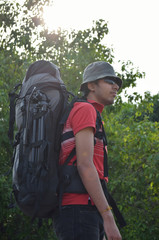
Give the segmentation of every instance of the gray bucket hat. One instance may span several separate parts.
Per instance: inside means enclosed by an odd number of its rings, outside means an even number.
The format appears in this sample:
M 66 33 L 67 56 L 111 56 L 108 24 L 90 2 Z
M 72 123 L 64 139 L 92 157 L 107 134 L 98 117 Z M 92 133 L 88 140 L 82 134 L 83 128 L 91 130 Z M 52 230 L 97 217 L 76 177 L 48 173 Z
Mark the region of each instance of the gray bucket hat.
M 113 68 L 109 63 L 102 61 L 98 61 L 90 64 L 85 68 L 83 75 L 83 82 L 82 82 L 80 90 L 82 91 L 83 87 L 86 83 L 95 81 L 99 79 L 106 78 L 104 77 L 109 77 L 116 82 L 120 89 L 122 85 L 122 80 L 118 77 L 117 77 Z

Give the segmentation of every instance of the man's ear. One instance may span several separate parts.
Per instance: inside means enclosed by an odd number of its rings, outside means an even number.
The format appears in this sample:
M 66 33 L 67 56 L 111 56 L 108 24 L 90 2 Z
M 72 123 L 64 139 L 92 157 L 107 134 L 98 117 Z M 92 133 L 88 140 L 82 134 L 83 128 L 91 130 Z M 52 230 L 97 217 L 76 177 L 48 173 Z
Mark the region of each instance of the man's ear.
M 94 92 L 95 88 L 95 83 L 93 82 L 88 82 L 87 85 L 88 89 L 92 92 Z

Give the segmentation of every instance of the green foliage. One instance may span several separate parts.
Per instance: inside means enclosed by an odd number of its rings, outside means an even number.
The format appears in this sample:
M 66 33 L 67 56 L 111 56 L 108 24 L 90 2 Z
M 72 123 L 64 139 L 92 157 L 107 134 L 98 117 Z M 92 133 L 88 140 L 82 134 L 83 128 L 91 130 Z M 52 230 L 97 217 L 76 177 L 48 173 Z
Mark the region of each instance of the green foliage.
M 106 45 L 106 39 L 109 32 L 107 23 L 103 20 L 94 21 L 91 28 L 83 31 L 71 31 L 61 30 L 50 32 L 45 28 L 42 17 L 42 7 L 50 2 L 45 0 L 24 1 L 24 6 L 22 6 L 15 0 L 11 1 L 5 1 L 0 3 L 0 108 L 0 144 L 1 148 L 0 159 L 0 228 L 2 235 L 1 239 L 6 240 L 13 239 L 17 240 L 54 239 L 51 219 L 44 221 L 42 227 L 38 228 L 38 221 L 31 224 L 30 219 L 22 214 L 18 208 L 8 208 L 12 206 L 11 195 L 11 177 L 8 173 L 12 164 L 11 161 L 12 149 L 7 138 L 9 114 L 9 104 L 8 93 L 13 90 L 15 84 L 22 81 L 29 65 L 35 60 L 44 59 L 52 61 L 60 67 L 62 77 L 68 89 L 77 94 L 82 80 L 82 73 L 85 67 L 91 62 L 98 60 L 104 60 L 113 64 L 114 57 L 113 50 Z M 105 122 L 106 131 L 108 136 L 108 142 L 110 173 L 110 182 L 109 186 L 123 213 L 129 225 L 122 230 L 123 239 L 136 239 L 141 240 L 158 239 L 158 209 L 159 176 L 158 172 L 159 148 L 159 112 L 158 95 L 152 97 L 148 92 L 143 99 L 138 93 L 128 97 L 128 103 L 122 103 L 120 92 L 114 106 L 108 106 L 103 115 Z M 123 89 L 125 90 L 129 87 L 134 87 L 140 78 L 144 77 L 144 73 L 140 73 L 138 69 L 134 68 L 130 61 L 124 62 L 119 62 L 121 66 L 121 71 L 116 74 L 123 79 Z
M 155 122 L 159 122 L 159 94 L 157 94 L 153 96 L 151 96 L 149 92 L 145 92 L 144 97 L 144 98 L 136 92 L 132 95 L 128 95 L 130 96 L 125 95 L 128 97 L 129 106 L 128 104 L 127 108 L 129 112 L 129 108 L 131 108 L 133 113 L 133 109 L 137 109 L 136 113 L 135 111 L 134 114 L 134 119 L 137 121 L 141 121 L 146 118 L 151 121 Z M 118 109 L 120 108 L 120 103 L 118 100 L 115 108 Z M 134 105 L 131 103 L 135 102 L 136 104 Z M 125 108 L 124 112 L 126 110 Z
M 113 112 L 105 116 L 106 129 L 108 138 L 109 166 L 110 166 L 110 189 L 113 194 L 115 199 L 117 199 L 128 224 L 126 228 L 122 230 L 123 235 L 123 239 L 132 239 L 149 240 L 150 238 L 156 240 L 159 233 L 158 228 L 159 221 L 156 217 L 159 213 L 158 207 L 159 201 L 158 195 L 159 189 L 159 176 L 158 172 L 159 164 L 159 123 L 155 122 L 156 123 L 151 122 L 146 118 L 141 121 L 135 120 L 136 114 L 138 117 L 140 107 L 128 104 L 124 104 L 121 108 L 120 112 L 116 113 Z M 147 111 L 149 111 L 149 107 L 148 105 Z

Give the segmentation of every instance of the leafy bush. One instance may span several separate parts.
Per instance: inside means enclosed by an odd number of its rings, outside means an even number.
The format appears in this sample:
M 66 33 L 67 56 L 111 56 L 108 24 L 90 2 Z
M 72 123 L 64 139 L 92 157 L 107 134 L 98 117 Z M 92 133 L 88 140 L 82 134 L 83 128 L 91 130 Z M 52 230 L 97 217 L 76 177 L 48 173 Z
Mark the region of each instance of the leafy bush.
M 115 198 L 119 203 L 119 205 L 125 217 L 128 224 L 126 228 L 122 230 L 123 235 L 123 239 L 132 239 L 149 240 L 151 235 L 151 239 L 157 239 L 159 232 L 158 228 L 159 222 L 158 218 L 156 217 L 159 213 L 158 205 L 159 203 L 158 195 L 159 187 L 159 175 L 158 171 L 159 167 L 159 123 L 155 122 L 155 123 L 148 121 L 146 117 L 145 120 L 139 122 L 134 121 L 135 112 L 133 109 L 133 114 L 124 115 L 122 114 L 128 111 L 128 105 L 122 107 L 120 113 L 112 113 L 108 115 L 105 115 L 105 122 L 108 139 L 108 145 L 110 173 L 110 182 L 109 187 Z M 132 108 L 129 108 L 131 114 L 133 106 Z

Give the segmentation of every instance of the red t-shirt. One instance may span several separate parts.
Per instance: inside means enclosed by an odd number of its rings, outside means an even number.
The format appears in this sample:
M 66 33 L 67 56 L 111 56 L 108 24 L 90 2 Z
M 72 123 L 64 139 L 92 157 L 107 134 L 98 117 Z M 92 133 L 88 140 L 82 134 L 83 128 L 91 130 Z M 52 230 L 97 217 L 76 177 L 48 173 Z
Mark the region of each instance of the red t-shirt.
M 63 164 L 75 146 L 75 135 L 81 130 L 88 127 L 93 127 L 95 133 L 96 129 L 96 122 L 97 114 L 95 108 L 101 113 L 104 107 L 104 106 L 93 101 L 89 100 L 91 104 L 84 102 L 77 102 L 75 103 L 73 108 L 71 111 L 66 123 L 64 127 L 63 134 L 73 131 L 74 136 L 73 137 L 66 140 L 62 142 L 61 146 L 60 159 L 60 164 Z M 94 154 L 93 158 L 94 164 L 96 168 L 100 179 L 104 179 L 108 182 L 108 178 L 104 178 L 104 163 L 103 165 L 104 157 L 103 144 L 103 140 L 96 139 L 96 143 L 94 147 Z M 89 199 L 91 200 L 88 194 L 67 193 L 63 193 L 62 205 L 69 205 L 82 204 L 87 205 Z M 70 162 L 70 166 L 76 158 L 76 156 L 74 156 Z

